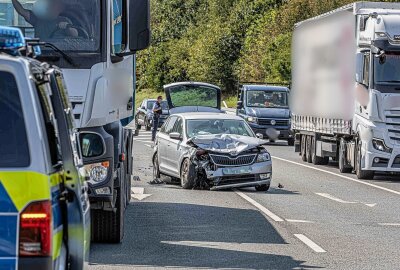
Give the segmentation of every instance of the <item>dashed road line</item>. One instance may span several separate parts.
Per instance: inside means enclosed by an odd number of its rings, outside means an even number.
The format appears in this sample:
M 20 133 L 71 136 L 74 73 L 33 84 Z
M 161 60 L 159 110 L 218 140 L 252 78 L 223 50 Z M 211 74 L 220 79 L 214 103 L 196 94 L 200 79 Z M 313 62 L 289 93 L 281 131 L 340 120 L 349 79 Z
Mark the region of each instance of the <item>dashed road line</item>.
M 378 223 L 378 225 L 384 226 L 399 227 L 400 227 L 400 223 Z
M 337 198 L 327 193 L 315 193 L 315 194 L 328 199 L 341 203 L 346 204 L 357 204 L 357 202 L 350 201 L 346 201 L 339 198 Z
M 274 156 L 272 156 L 272 158 L 278 160 L 293 164 L 307 168 L 318 171 L 322 172 L 335 176 L 348 180 L 365 185 L 378 189 L 392 193 L 398 195 L 400 195 L 400 191 L 397 191 L 387 188 L 373 184 L 359 180 L 339 174 L 325 170 L 307 165 L 296 162 L 289 160 L 281 158 Z
M 260 211 L 266 215 L 273 220 L 277 222 L 283 222 L 284 220 L 260 204 L 243 193 L 238 191 L 235 191 L 235 193 L 254 206 Z
M 303 220 L 288 219 L 284 219 L 288 222 L 295 223 L 314 223 L 313 221 Z
M 310 239 L 306 236 L 302 234 L 294 234 L 295 238 L 296 237 L 310 248 L 314 251 L 318 253 L 325 253 L 326 251 Z

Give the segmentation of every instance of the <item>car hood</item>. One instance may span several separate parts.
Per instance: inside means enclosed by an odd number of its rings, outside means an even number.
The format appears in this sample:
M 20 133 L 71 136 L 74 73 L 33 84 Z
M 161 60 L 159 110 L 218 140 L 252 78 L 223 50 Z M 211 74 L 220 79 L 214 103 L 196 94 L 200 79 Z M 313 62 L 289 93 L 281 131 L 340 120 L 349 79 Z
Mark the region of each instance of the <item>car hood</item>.
M 219 134 L 217 135 L 203 135 L 197 136 L 189 140 L 191 144 L 207 151 L 224 154 L 229 154 L 234 156 L 239 154 L 243 152 L 266 144 L 267 142 L 258 138 L 252 137 L 235 135 L 225 134 Z
M 261 118 L 289 118 L 290 116 L 290 110 L 286 108 L 251 108 L 251 107 L 246 109 L 247 115 L 256 117 Z

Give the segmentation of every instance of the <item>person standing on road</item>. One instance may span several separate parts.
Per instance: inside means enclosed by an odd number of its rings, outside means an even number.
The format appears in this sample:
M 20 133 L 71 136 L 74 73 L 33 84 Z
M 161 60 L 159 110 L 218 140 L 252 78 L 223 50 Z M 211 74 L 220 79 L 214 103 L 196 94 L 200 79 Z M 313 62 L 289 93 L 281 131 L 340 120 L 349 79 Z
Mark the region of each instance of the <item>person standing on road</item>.
M 152 136 L 152 140 L 154 143 L 156 135 L 159 123 L 159 120 L 162 113 L 162 108 L 161 104 L 162 100 L 162 96 L 159 96 L 153 106 L 153 121 Z

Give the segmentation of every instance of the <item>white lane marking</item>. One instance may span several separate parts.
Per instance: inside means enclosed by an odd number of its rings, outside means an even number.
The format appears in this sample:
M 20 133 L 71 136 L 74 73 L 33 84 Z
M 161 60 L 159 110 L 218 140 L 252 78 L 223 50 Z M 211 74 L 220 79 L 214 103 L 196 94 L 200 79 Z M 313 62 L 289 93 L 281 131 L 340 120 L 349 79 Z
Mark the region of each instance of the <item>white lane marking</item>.
M 271 157 L 274 159 L 280 160 L 282 161 L 308 168 L 318 171 L 333 175 L 345 179 L 355 182 L 365 185 L 375 188 L 379 189 L 398 195 L 400 195 L 400 191 L 397 191 L 380 186 L 359 180 L 339 174 L 310 166 L 296 162 L 289 160 L 273 156 Z
M 400 223 L 378 223 L 378 225 L 385 226 L 387 226 L 400 227 Z
M 314 223 L 313 221 L 301 220 L 290 219 L 286 219 L 287 222 L 296 223 Z
M 153 148 L 151 145 L 147 144 L 145 144 L 146 147 Z
M 138 140 L 134 140 L 138 142 L 149 143 L 154 143 L 152 141 Z
M 131 187 L 132 194 L 132 198 L 137 200 L 140 201 L 144 200 L 144 199 L 149 197 L 153 194 L 144 194 L 144 188 L 137 187 L 133 187 L 132 189 Z
M 273 213 L 269 210 L 248 196 L 241 192 L 237 191 L 234 192 L 254 206 L 260 211 L 269 217 L 273 220 L 277 222 L 283 222 L 284 220 L 278 216 Z
M 295 238 L 296 237 L 305 244 L 313 250 L 318 253 L 324 253 L 327 252 L 318 245 L 307 237 L 305 235 L 301 234 L 294 234 Z
M 364 203 L 366 206 L 371 207 L 371 208 L 376 206 L 377 204 L 378 203 L 368 204 Z
M 355 204 L 358 202 L 347 201 L 337 198 L 327 193 L 314 193 L 320 196 L 324 197 L 331 200 L 346 204 Z
M 150 137 L 153 135 L 151 134 L 140 134 L 136 136 L 135 137 L 135 138 L 146 137 Z

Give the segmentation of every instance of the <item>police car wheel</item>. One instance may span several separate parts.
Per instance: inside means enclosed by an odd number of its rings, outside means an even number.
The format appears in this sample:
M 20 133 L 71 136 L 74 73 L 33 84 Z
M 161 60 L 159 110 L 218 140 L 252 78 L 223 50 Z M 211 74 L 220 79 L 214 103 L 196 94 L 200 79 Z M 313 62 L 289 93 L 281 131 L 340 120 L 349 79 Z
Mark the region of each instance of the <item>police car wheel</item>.
M 92 210 L 92 226 L 91 230 L 92 236 L 92 241 L 100 243 L 119 243 L 122 241 L 124 233 L 124 224 L 123 220 L 124 216 L 124 208 L 122 194 L 120 189 L 117 189 L 116 211 Z

